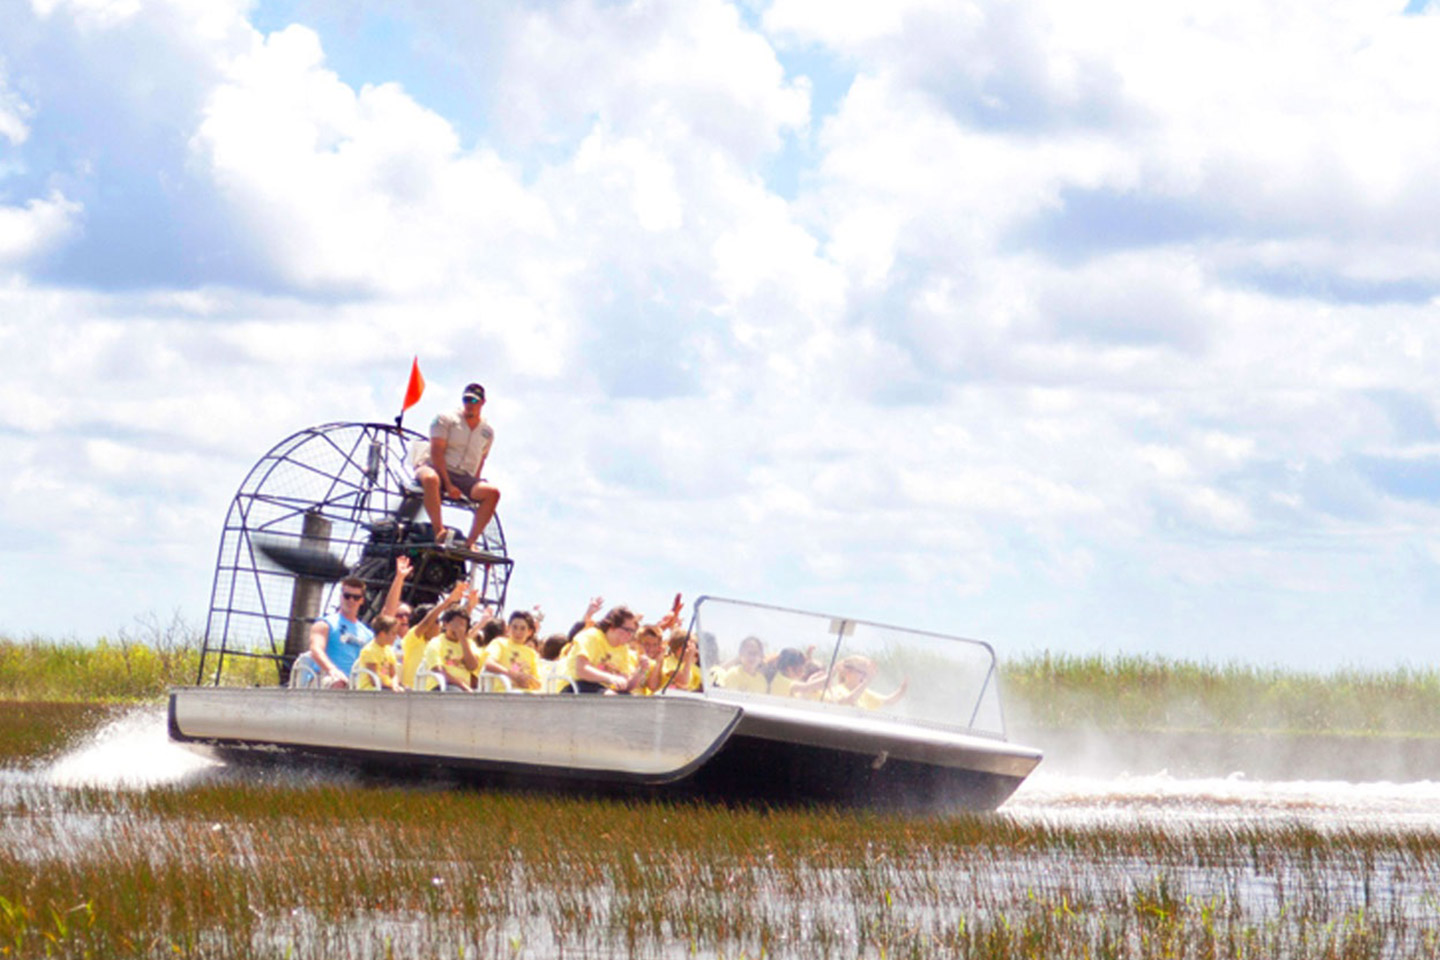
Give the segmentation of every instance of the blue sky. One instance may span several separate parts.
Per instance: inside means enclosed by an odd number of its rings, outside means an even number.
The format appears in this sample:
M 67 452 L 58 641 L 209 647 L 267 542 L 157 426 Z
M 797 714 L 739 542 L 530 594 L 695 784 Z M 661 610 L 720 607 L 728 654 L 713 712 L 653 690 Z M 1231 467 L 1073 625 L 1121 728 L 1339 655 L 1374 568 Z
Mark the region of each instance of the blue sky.
M 1440 130 L 1432 120 L 1440 21 L 1426 4 L 1011 2 L 562 2 L 523 4 L 125 0 L 0 0 L 0 425 L 11 467 L 0 480 L 0 633 L 98 636 L 174 610 L 202 622 L 223 512 L 249 465 L 280 438 L 311 423 L 393 417 L 414 354 L 432 386 L 410 423 L 418 426 L 472 378 L 487 383 L 498 440 L 489 470 L 518 562 L 513 597 L 571 620 L 593 593 L 658 610 L 676 590 L 733 596 L 987 638 L 1004 651 L 1123 652 L 1307 666 L 1428 664 L 1440 613 L 1440 433 L 1436 420 L 1440 274 Z

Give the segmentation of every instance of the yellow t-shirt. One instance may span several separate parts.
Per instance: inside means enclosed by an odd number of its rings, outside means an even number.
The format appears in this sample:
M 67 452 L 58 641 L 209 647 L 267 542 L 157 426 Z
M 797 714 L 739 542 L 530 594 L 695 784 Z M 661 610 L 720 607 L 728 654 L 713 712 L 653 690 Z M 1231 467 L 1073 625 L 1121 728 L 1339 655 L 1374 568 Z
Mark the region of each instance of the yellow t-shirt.
M 853 705 L 868 710 L 878 709 L 886 705 L 886 698 L 873 692 L 867 688 L 859 694 Z M 836 681 L 826 694 L 824 698 L 828 701 L 843 703 L 853 694 L 853 690 L 838 681 Z
M 540 689 L 540 671 L 537 654 L 532 648 L 525 644 L 518 643 L 508 636 L 502 636 L 491 642 L 485 649 L 482 665 L 494 664 L 507 671 L 518 661 L 530 674 L 530 680 L 518 683 L 512 679 L 512 684 L 515 688 L 534 691 Z
M 691 663 L 688 682 L 683 686 L 677 682 L 671 683 L 668 689 L 679 690 L 697 691 L 701 689 L 701 671 L 698 663 Z M 672 654 L 667 654 L 663 661 L 662 676 L 666 681 L 680 669 L 680 659 Z
M 764 674 L 758 670 L 754 673 L 748 673 L 740 663 L 726 670 L 720 671 L 716 678 L 716 684 L 726 689 L 757 693 L 768 693 L 768 685 Z
M 464 654 L 469 640 L 451 640 L 443 633 L 436 638 L 439 642 L 438 649 L 439 664 L 450 682 L 462 685 L 468 688 L 472 686 L 472 673 L 464 664 Z
M 443 634 L 432 638 L 424 643 L 418 661 L 416 677 L 426 677 L 411 685 L 410 689 L 427 690 L 434 689 L 435 681 L 427 678 L 431 672 L 440 669 L 441 661 L 441 645 L 443 638 Z M 407 664 L 411 661 L 407 653 Z
M 357 689 L 375 689 L 375 684 L 369 675 L 361 671 L 367 669 L 373 672 L 381 678 L 382 684 L 393 689 L 394 682 L 398 667 L 392 644 L 381 645 L 373 639 L 363 647 L 357 657 L 356 664 L 357 675 L 355 685 Z
M 591 665 L 628 677 L 636 667 L 634 652 L 628 643 L 611 645 L 604 631 L 595 626 L 581 631 L 570 646 L 569 675 L 575 679 L 579 656 L 584 655 Z
M 412 627 L 405 635 L 401 642 L 402 658 L 401 656 L 402 669 L 401 682 L 408 689 L 413 688 L 416 674 L 421 664 L 428 641 L 417 632 L 418 627 Z
M 794 682 L 791 678 L 782 673 L 777 672 L 771 681 L 769 692 L 773 695 L 781 697 L 787 697 L 791 696 L 791 688 Z

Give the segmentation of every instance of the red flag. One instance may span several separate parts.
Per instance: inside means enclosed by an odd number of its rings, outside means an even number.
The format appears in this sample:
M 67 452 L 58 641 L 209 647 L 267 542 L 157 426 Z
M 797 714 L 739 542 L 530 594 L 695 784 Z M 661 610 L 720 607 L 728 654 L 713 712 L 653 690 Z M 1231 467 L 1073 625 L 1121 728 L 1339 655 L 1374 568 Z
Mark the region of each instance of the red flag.
M 425 381 L 418 366 L 418 356 L 412 360 L 412 368 L 409 379 L 402 408 L 402 414 L 421 399 L 425 386 Z

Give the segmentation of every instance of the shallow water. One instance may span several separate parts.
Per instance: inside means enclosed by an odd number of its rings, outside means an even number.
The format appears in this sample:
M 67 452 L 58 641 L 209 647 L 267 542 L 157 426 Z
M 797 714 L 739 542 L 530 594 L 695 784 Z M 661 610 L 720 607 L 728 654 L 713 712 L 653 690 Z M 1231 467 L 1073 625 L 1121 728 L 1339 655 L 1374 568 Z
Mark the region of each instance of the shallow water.
M 1440 830 L 1440 782 L 1258 781 L 1238 775 L 1225 778 L 1187 779 L 1164 773 L 1095 777 L 1049 774 L 1042 768 L 1029 778 L 1001 809 L 1002 814 L 1020 821 L 1067 825 L 1143 824 L 1177 829 L 1271 823 L 1297 824 L 1319 828 L 1407 830 Z M 9 771 L 0 776 L 0 786 L 131 790 L 229 780 L 292 783 L 299 781 L 345 782 L 350 775 L 335 769 L 302 770 L 231 767 L 191 752 L 169 741 L 164 707 L 138 709 L 109 723 L 48 766 L 29 772 Z
M 1321 832 L 1404 837 L 1440 829 L 1440 784 L 1429 782 L 1255 781 L 1241 777 L 1188 779 L 1163 773 L 1099 777 L 1045 773 L 1042 767 L 997 814 L 1021 824 L 1076 828 L 1082 837 L 1106 837 L 1099 845 L 943 844 L 901 855 L 837 866 L 820 861 L 778 871 L 762 860 L 725 864 L 737 874 L 720 904 L 685 900 L 675 910 L 743 908 L 773 918 L 776 929 L 850 931 L 887 923 L 897 930 L 948 930 L 987 911 L 1022 917 L 1037 904 L 1090 903 L 1090 925 L 1100 916 L 1132 917 L 1144 892 L 1167 884 L 1184 903 L 1217 897 L 1243 911 L 1233 922 L 1309 923 L 1320 926 L 1359 915 L 1386 917 L 1401 938 L 1426 928 L 1436 909 L 1437 869 L 1428 856 L 1388 842 L 1369 854 L 1365 844 L 1325 843 L 1296 858 L 1284 842 L 1207 846 L 1204 836 L 1237 836 L 1245 828 L 1311 828 Z M 108 855 L 121 864 L 133 859 L 193 858 L 197 845 L 247 862 L 261 842 L 254 825 L 139 817 L 82 801 L 88 790 L 123 792 L 214 783 L 297 785 L 301 783 L 349 784 L 354 777 L 329 768 L 228 766 L 193 754 L 168 740 L 163 707 L 137 710 L 109 724 L 47 767 L 0 771 L 0 845 L 30 865 Z M 263 948 L 304 953 L 363 953 L 373 948 L 374 930 L 426 944 L 427 956 L 470 934 L 463 911 L 453 907 L 422 916 L 377 911 L 360 926 L 322 921 L 300 906 L 268 918 L 254 935 Z M 543 942 L 561 910 L 558 897 L 597 918 L 634 900 L 613 878 L 558 893 L 536 880 L 522 854 L 515 861 L 515 906 L 498 921 L 496 941 Z M 1112 827 L 1158 827 L 1167 837 L 1202 838 L 1194 843 L 1113 843 L 1100 829 Z M 687 956 L 689 943 L 661 941 L 638 955 Z M 463 866 L 437 857 L 433 883 L 464 877 Z M 589 951 L 596 957 L 636 955 L 617 946 Z
M 1432 830 L 1440 828 L 1440 783 L 1425 781 L 1412 783 L 1320 781 L 1252 781 L 1244 778 L 1180 779 L 1164 773 L 1102 778 L 1053 776 L 1037 771 L 1002 808 L 1004 813 L 1019 820 L 1075 825 L 1124 823 L 1180 828 L 1271 823 L 1297 824 L 1323 829 L 1336 829 Z
M 169 740 L 164 707 L 136 709 L 104 725 L 80 744 L 38 772 L 38 782 L 57 787 L 92 787 L 122 789 L 139 789 L 202 779 L 208 774 L 219 770 L 223 765 L 181 748 Z

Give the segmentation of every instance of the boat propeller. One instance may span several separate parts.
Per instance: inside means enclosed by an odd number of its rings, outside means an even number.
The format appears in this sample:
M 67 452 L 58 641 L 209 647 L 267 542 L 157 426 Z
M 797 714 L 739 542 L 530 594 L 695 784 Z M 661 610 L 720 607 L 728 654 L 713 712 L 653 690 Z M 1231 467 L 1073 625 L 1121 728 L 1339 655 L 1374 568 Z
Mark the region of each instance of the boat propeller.
M 335 582 L 350 574 L 349 565 L 341 558 L 323 549 L 300 545 L 271 542 L 262 542 L 257 544 L 259 552 L 276 565 L 298 577 L 323 582 Z

